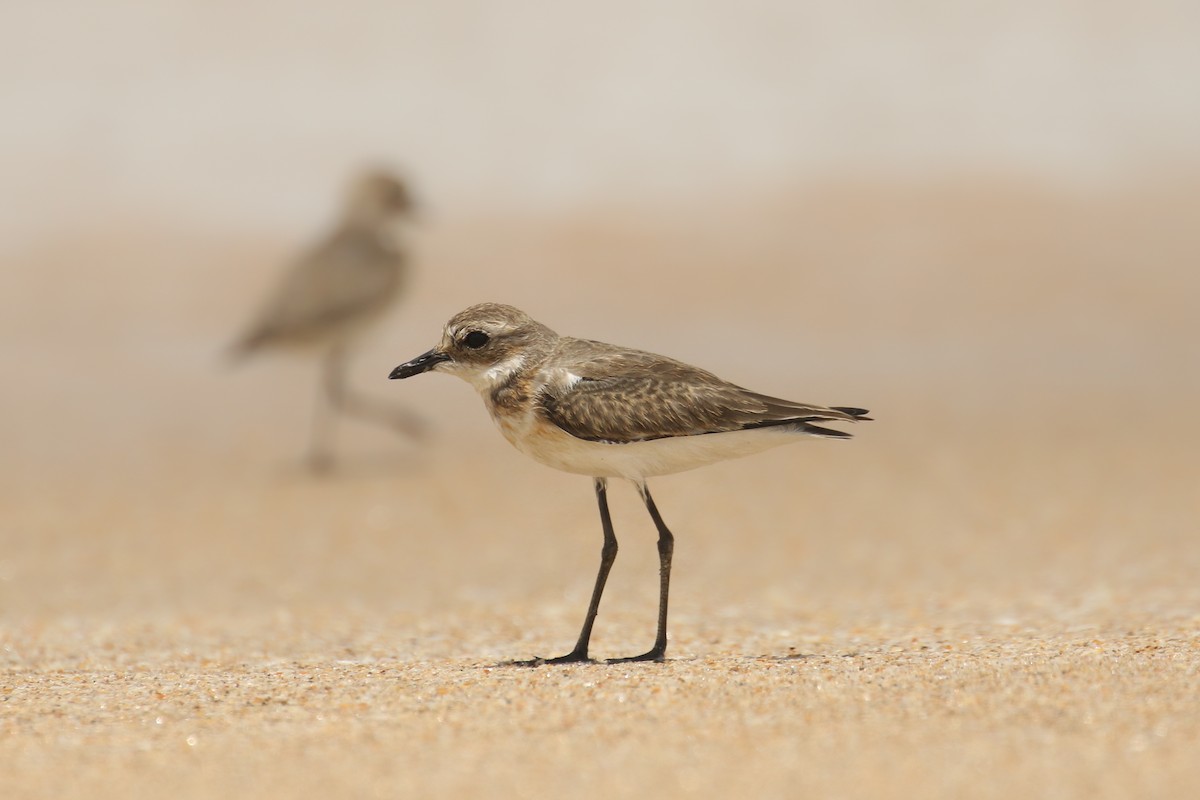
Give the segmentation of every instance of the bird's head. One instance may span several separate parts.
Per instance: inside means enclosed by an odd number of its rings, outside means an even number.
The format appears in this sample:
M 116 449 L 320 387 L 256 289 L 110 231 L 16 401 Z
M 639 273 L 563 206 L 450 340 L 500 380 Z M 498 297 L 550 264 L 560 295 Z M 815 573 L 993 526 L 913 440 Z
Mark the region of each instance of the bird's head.
M 390 374 L 390 379 L 401 379 L 429 371 L 436 371 L 454 374 L 470 383 L 482 392 L 502 384 L 519 371 L 536 363 L 552 345 L 557 336 L 553 331 L 512 306 L 493 303 L 485 303 L 473 306 L 457 314 L 446 323 L 441 340 L 435 347 L 415 358 L 396 367 Z

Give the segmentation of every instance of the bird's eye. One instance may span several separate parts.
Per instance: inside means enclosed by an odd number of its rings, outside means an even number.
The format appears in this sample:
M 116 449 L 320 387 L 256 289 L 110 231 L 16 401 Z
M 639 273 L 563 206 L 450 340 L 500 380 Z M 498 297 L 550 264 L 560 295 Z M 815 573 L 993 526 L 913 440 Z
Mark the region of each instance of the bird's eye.
M 473 349 L 478 349 L 484 346 L 489 342 L 490 338 L 487 334 L 481 331 L 471 331 L 463 338 L 463 344 L 467 347 Z

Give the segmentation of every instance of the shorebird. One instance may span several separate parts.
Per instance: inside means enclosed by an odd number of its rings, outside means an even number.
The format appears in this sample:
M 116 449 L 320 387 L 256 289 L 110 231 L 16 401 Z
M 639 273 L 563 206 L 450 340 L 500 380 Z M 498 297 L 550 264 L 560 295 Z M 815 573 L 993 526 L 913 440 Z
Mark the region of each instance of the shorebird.
M 646 484 L 647 478 L 680 472 L 726 459 L 752 454 L 809 436 L 845 439 L 851 435 L 815 423 L 868 421 L 866 409 L 838 406 L 827 407 L 783 400 L 744 389 L 702 369 L 653 353 L 560 335 L 513 306 L 489 303 L 469 307 L 448 321 L 437 346 L 392 370 L 389 378 L 400 379 L 431 371 L 453 374 L 468 382 L 480 393 L 491 416 L 506 439 L 519 450 L 548 467 L 593 477 L 604 537 L 600 565 L 583 626 L 572 652 L 556 658 L 514 662 L 529 665 L 589 662 L 589 643 L 604 587 L 618 550 L 607 501 L 607 479 L 624 478 L 635 485 L 659 534 L 660 588 L 656 638 L 653 647 L 643 654 L 607 662 L 662 661 L 667 647 L 667 610 L 674 537 L 662 519 Z
M 408 411 L 385 408 L 351 392 L 346 385 L 346 359 L 354 344 L 374 325 L 380 321 L 400 294 L 407 261 L 399 236 L 399 223 L 413 212 L 414 206 L 409 190 L 399 178 L 380 170 L 363 174 L 350 186 L 340 221 L 328 235 L 294 262 L 248 329 L 230 348 L 231 355 L 241 358 L 267 348 L 315 351 L 321 359 L 319 390 L 311 431 L 307 463 L 315 470 L 327 469 L 332 463 L 333 411 L 390 426 L 417 438 L 422 432 L 421 422 Z

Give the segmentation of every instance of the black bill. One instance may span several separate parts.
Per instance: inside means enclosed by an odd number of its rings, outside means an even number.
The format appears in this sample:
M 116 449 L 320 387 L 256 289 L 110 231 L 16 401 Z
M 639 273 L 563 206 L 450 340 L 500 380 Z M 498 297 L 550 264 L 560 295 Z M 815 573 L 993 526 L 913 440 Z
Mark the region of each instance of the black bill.
M 436 365 L 450 360 L 449 356 L 435 350 L 431 350 L 407 362 L 396 367 L 389 375 L 389 379 L 401 379 L 410 377 L 433 369 Z

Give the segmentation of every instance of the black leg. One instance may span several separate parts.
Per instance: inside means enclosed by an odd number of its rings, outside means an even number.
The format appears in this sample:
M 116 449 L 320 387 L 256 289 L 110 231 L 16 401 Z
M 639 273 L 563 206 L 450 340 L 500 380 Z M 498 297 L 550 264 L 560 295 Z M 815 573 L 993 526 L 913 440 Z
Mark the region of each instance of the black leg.
M 515 662 L 522 665 L 533 666 L 544 664 L 560 664 L 586 662 L 590 661 L 588 653 L 591 634 L 607 579 L 618 552 L 618 543 L 614 532 L 606 496 L 606 478 L 595 478 L 594 483 L 604 535 L 601 560 L 586 618 L 574 649 L 566 655 L 550 659 L 535 658 L 529 661 Z
M 660 594 L 656 640 L 652 649 L 641 655 L 626 658 L 610 659 L 608 663 L 617 663 L 641 661 L 661 661 L 664 657 L 667 644 L 667 617 L 670 575 L 673 552 L 674 538 L 662 519 L 644 481 L 638 487 L 647 509 L 659 533 L 657 544 L 660 562 Z

